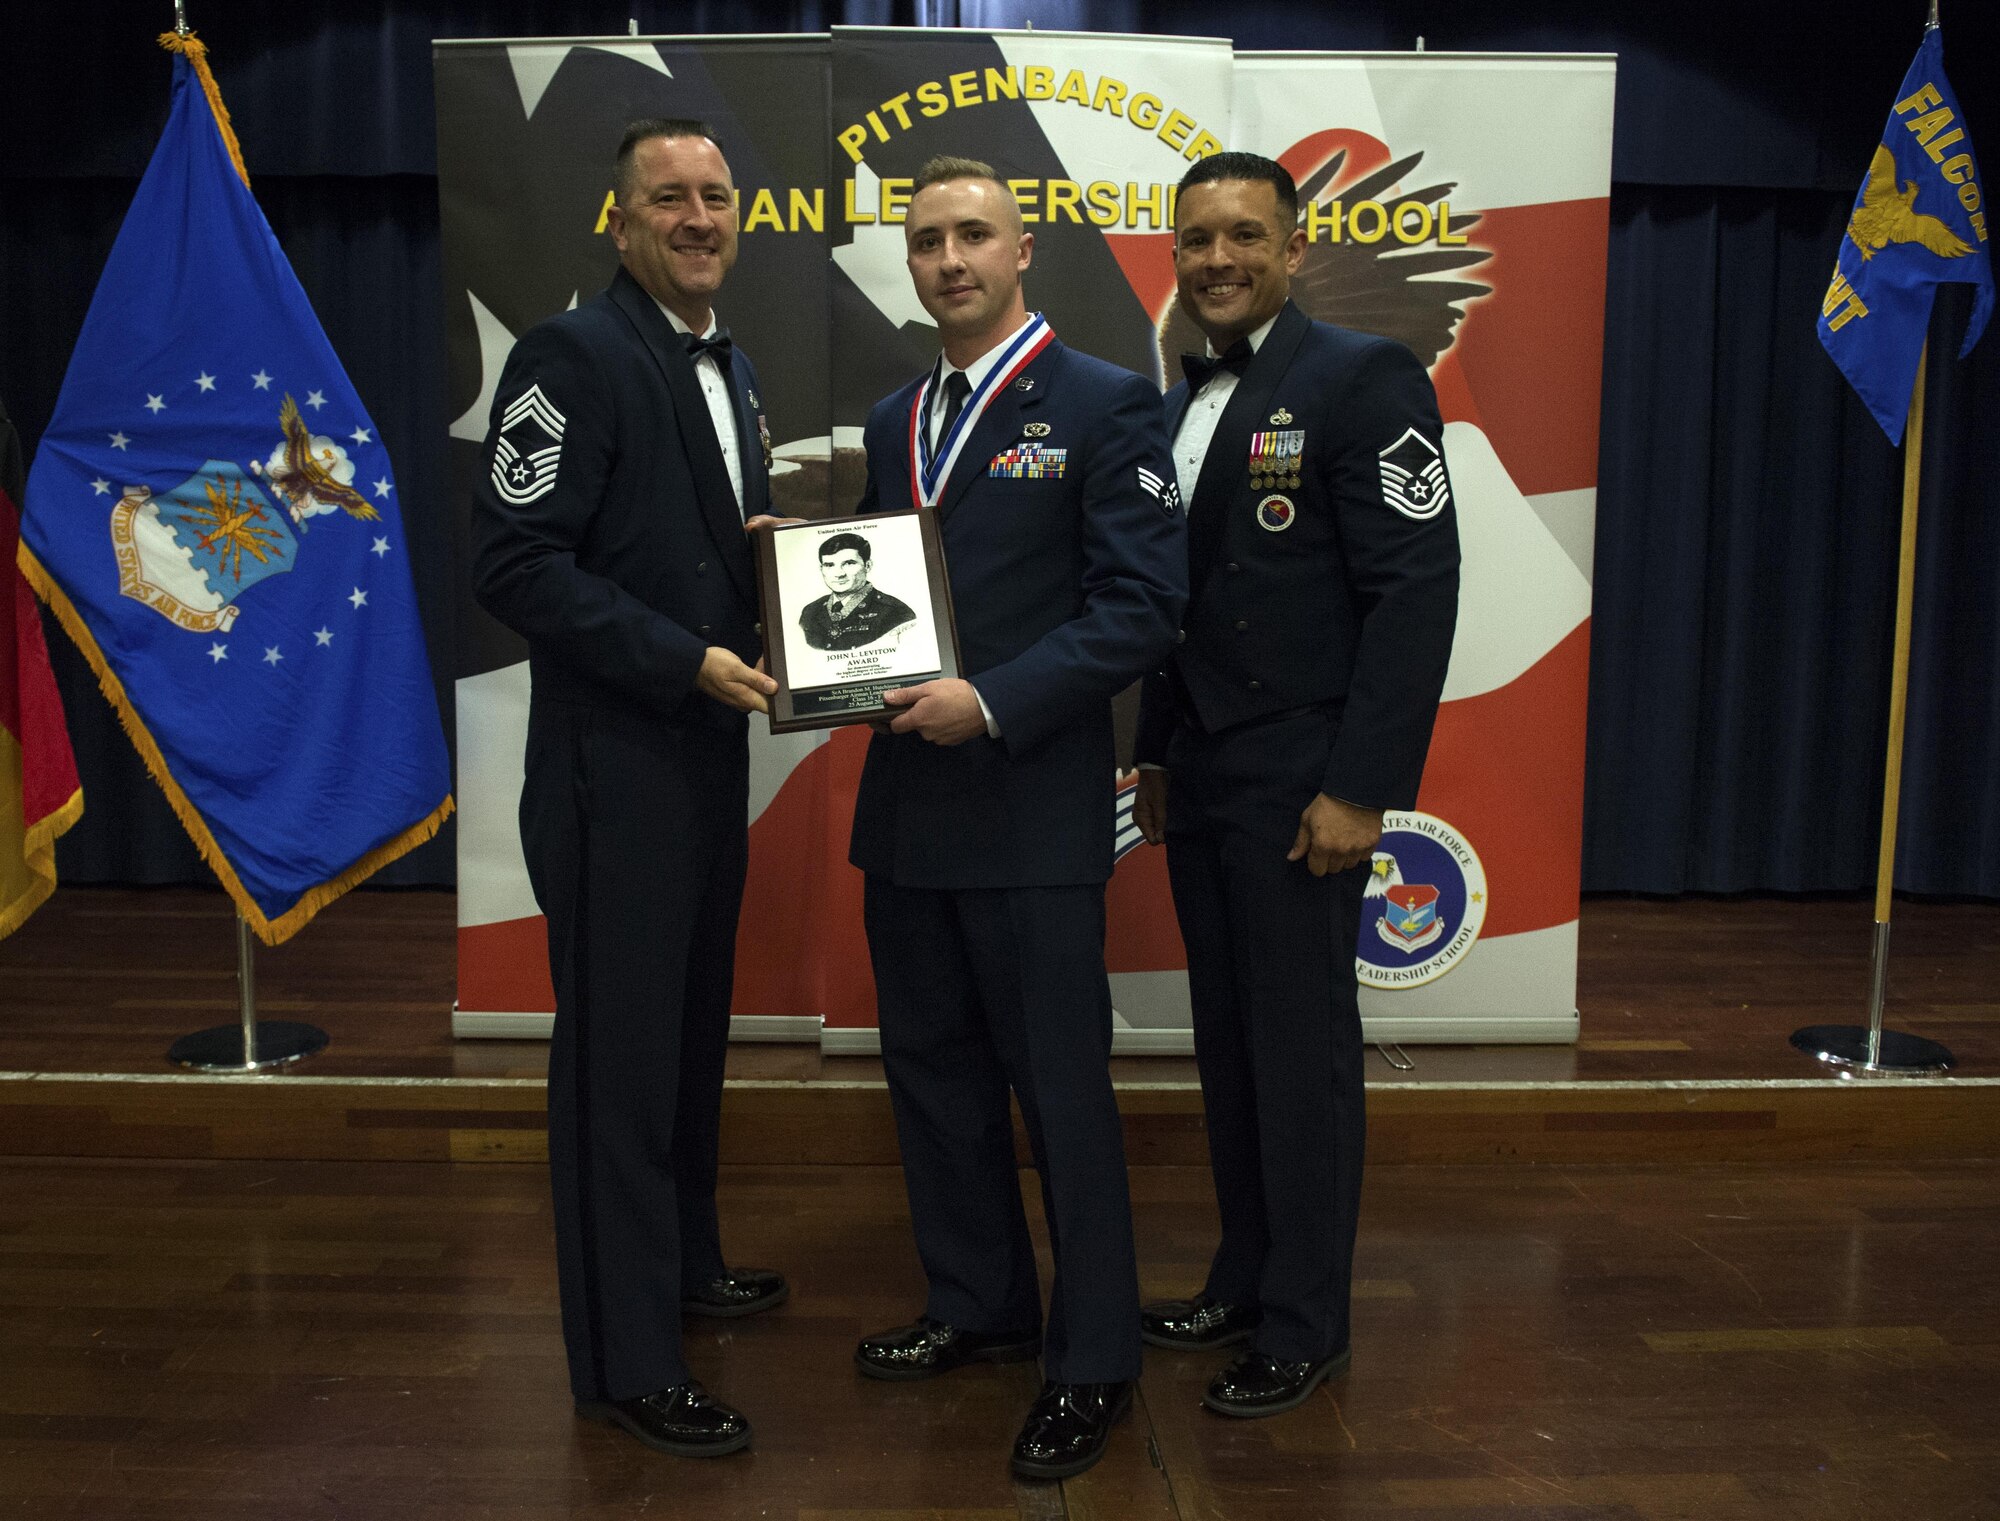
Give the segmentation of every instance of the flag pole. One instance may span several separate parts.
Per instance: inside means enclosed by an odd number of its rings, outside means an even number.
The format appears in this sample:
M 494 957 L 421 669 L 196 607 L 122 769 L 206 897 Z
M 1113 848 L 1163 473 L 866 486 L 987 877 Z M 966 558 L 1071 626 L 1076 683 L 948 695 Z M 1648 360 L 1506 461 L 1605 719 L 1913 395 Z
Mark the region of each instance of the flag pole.
M 239 1024 L 212 1027 L 183 1036 L 170 1047 L 167 1060 L 189 1069 L 213 1073 L 248 1073 L 274 1069 L 317 1053 L 330 1043 L 326 1032 L 313 1025 L 291 1021 L 258 1021 L 256 1014 L 254 940 L 250 924 L 239 914 L 236 920 Z
M 1790 1037 L 1793 1046 L 1840 1069 L 1842 1076 L 1931 1074 L 1948 1070 L 1956 1064 L 1952 1052 L 1940 1043 L 1882 1027 L 1886 994 L 1912 626 L 1928 342 L 1921 351 L 1905 431 L 1905 452 L 1897 595 L 1872 948 L 1868 1026 L 1823 1025 L 1800 1028 Z
M 254 947 L 251 925 L 238 913 L 236 923 L 239 1025 L 211 1027 L 182 1037 L 168 1049 L 168 1060 L 189 1069 L 220 1073 L 239 1073 L 269 1070 L 312 1055 L 328 1046 L 329 1036 L 314 1025 L 285 1021 L 258 1022 L 256 1015 Z M 184 0 L 174 0 L 174 35 L 185 41 L 193 36 L 186 19 Z M 224 116 L 218 109 L 218 117 L 240 173 L 241 163 Z

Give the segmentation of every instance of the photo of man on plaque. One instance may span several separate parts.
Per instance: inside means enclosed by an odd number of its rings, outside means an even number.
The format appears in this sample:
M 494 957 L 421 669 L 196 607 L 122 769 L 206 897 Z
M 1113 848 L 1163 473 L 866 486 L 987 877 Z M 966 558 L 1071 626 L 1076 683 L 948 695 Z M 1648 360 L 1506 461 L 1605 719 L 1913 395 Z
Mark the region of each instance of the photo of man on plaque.
M 773 531 L 779 623 L 783 628 L 784 684 L 793 693 L 852 683 L 928 678 L 940 670 L 940 648 L 920 527 L 914 513 L 879 518 L 798 524 Z
M 798 623 L 808 646 L 824 651 L 856 649 L 896 641 L 917 616 L 911 606 L 872 584 L 873 558 L 869 541 L 859 533 L 841 532 L 823 541 L 819 548 L 819 569 L 829 595 L 806 606 Z

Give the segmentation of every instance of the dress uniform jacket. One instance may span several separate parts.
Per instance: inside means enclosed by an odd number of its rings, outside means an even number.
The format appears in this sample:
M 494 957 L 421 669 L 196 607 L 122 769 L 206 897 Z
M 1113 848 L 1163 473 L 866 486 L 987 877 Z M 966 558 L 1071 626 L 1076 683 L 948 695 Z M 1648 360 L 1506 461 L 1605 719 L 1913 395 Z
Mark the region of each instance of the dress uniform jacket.
M 760 653 L 754 574 L 743 518 L 768 509 L 752 368 L 739 352 L 730 361 L 744 499 L 739 507 L 686 340 L 623 269 L 604 294 L 527 332 L 512 350 L 501 377 L 472 515 L 473 584 L 480 605 L 527 640 L 532 689 L 521 816 L 524 857 L 547 923 L 557 1011 L 549 1074 L 550 1147 L 564 1331 L 578 1398 L 628 1399 L 686 1381 L 680 1346 L 680 1285 L 722 1272 L 714 1203 L 716 1132 L 733 971 L 735 930 L 747 857 L 747 718 L 698 691 L 694 680 L 710 644 L 754 662 Z
M 1405 808 L 1413 806 L 1449 657 L 1456 616 L 1459 552 L 1435 393 L 1420 363 L 1395 341 L 1314 322 L 1288 301 L 1230 396 L 1207 451 L 1189 510 L 1191 596 L 1182 634 L 1165 669 L 1144 690 L 1136 758 L 1164 765 L 1174 727 L 1189 722 L 1210 733 L 1306 706 L 1338 712 L 1336 735 L 1318 790 L 1363 807 Z M 1302 432 L 1297 483 L 1253 484 L 1251 441 L 1264 433 Z M 1168 432 L 1175 433 L 1191 399 L 1184 381 L 1166 394 Z
M 968 1331 L 1032 1333 L 1042 1321 L 1033 1253 L 1022 1212 L 1007 1103 L 1010 1086 L 1020 1102 L 1058 1255 L 1043 1340 L 1043 1372 L 1055 1382 L 1093 1383 L 1135 1378 L 1139 1370 L 1136 1271 L 1118 1113 L 1107 1070 L 1112 1014 L 1103 958 L 1104 884 L 1113 864 L 1115 784 L 1111 699 L 1165 653 L 1186 596 L 1183 524 L 1155 390 L 1140 378 L 1051 341 L 977 420 L 937 510 L 965 672 L 986 702 L 999 733 L 946 748 L 914 734 L 872 738 L 857 799 L 850 858 L 866 875 L 866 919 L 877 984 L 884 1061 L 895 1108 L 916 1239 L 930 1285 L 926 1313 Z M 876 406 L 865 429 L 869 475 L 862 513 L 911 507 L 910 425 L 916 382 Z M 1032 471 L 1017 464 L 1028 442 L 1040 444 Z
M 1435 395 L 1420 363 L 1399 343 L 1313 322 L 1287 302 L 1225 403 L 1189 504 L 1191 597 L 1180 642 L 1143 691 L 1136 757 L 1168 768 L 1166 833 L 1169 871 L 1184 942 L 1222 1238 L 1204 1291 L 1224 1303 L 1263 1311 L 1253 1348 L 1286 1361 L 1315 1361 L 1345 1351 L 1365 1125 L 1354 948 L 1367 864 L 1322 878 L 1286 858 L 1305 810 L 1318 793 L 1369 809 L 1413 806 L 1453 641 L 1460 554 Z M 1177 428 L 1192 398 L 1183 383 L 1167 396 L 1169 429 Z
M 942 748 L 913 735 L 874 737 L 867 756 L 854 823 L 850 859 L 863 871 L 923 889 L 1102 883 L 1113 867 L 1115 764 L 1110 699 L 1156 662 L 1172 641 L 1186 594 L 1185 524 L 1177 496 L 1144 483 L 1173 481 L 1157 399 L 1138 377 L 1052 341 L 986 409 L 960 457 L 937 509 L 960 641 L 962 669 L 986 701 L 1001 735 Z M 874 407 L 864 435 L 869 474 L 859 513 L 902 510 L 913 505 L 907 433 L 921 378 Z M 1042 453 L 1064 452 L 1060 475 L 1006 475 L 995 458 L 1028 440 L 1028 425 L 1046 424 Z

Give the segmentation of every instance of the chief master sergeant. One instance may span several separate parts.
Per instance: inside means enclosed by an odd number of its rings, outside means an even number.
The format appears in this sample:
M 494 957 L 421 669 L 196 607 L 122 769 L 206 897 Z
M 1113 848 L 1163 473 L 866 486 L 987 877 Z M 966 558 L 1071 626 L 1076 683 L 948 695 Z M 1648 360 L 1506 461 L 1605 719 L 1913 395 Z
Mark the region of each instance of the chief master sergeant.
M 781 1302 L 787 1286 L 777 1273 L 724 1266 L 715 1205 L 718 1127 L 738 917 L 747 861 L 747 719 L 776 687 L 762 672 L 748 529 L 770 520 L 752 368 L 714 321 L 711 303 L 737 253 L 737 228 L 730 169 L 700 123 L 661 119 L 633 123 L 617 151 L 609 226 L 623 264 L 604 294 L 527 332 L 512 351 L 501 378 L 472 518 L 474 590 L 483 607 L 527 640 L 532 689 L 520 822 L 527 868 L 546 922 L 557 1009 L 549 1062 L 548 1121 L 562 1323 L 576 1407 L 670 1453 L 709 1457 L 747 1446 L 750 1424 L 692 1380 L 682 1355 L 681 1314 L 743 1315 Z

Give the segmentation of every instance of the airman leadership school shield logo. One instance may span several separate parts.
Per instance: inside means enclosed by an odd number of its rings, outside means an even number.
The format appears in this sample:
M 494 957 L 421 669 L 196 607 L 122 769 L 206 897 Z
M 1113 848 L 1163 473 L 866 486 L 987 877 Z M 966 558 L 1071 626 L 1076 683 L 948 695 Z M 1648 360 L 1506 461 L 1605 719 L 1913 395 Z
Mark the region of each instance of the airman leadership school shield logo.
M 1466 837 L 1444 820 L 1428 814 L 1391 812 L 1385 815 L 1383 836 L 1373 856 L 1356 946 L 1356 974 L 1361 985 L 1390 989 L 1414 986 L 1441 977 L 1462 960 L 1478 941 L 1487 909 L 1487 882 L 1482 862 Z
M 1395 443 L 1378 454 L 1384 502 L 1405 516 L 1420 521 L 1435 517 L 1449 501 L 1449 489 L 1439 448 L 1412 427 L 1405 430 Z
M 503 414 L 491 468 L 491 481 L 501 500 L 518 507 L 535 501 L 552 489 L 557 479 L 565 417 L 548 400 L 536 384 L 508 405 Z

